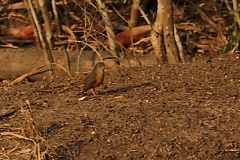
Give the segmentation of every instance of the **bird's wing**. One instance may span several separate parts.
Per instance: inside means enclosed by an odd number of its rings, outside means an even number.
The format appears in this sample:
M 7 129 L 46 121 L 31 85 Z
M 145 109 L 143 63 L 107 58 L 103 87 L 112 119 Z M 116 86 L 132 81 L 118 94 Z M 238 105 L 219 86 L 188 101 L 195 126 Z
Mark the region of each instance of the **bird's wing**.
M 83 87 L 85 85 L 87 76 L 85 76 L 84 79 L 82 79 L 78 84 L 77 82 L 78 87 Z
M 92 73 L 88 75 L 85 79 L 84 86 L 83 87 L 83 91 L 87 91 L 89 89 L 93 87 L 96 82 L 96 75 L 93 71 Z

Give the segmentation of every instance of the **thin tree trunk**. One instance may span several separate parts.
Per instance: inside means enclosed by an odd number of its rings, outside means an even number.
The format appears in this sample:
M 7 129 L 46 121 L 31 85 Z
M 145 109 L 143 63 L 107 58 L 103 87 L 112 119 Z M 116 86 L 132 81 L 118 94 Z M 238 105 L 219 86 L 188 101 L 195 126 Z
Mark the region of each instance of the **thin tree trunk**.
M 167 62 L 166 53 L 164 46 L 164 40 L 162 36 L 163 35 L 162 20 L 163 19 L 162 15 L 163 10 L 161 9 L 162 3 L 158 0 L 158 4 L 157 17 L 155 22 L 153 26 L 153 29 L 151 35 L 151 40 L 156 56 L 157 59 L 160 64 L 165 64 L 163 63 Z
M 50 68 L 53 68 L 53 64 L 51 63 L 54 63 L 52 54 L 47 41 L 46 38 L 43 28 L 38 19 L 34 8 L 31 0 L 25 0 L 26 4 L 29 8 L 29 11 L 30 9 L 32 15 L 37 28 L 38 33 L 43 49 L 44 55 L 45 53 L 46 60 L 48 63 Z M 52 76 L 54 73 L 53 71 L 49 73 L 51 73 Z
M 179 36 L 177 32 L 176 26 L 174 24 L 174 34 L 177 46 L 179 51 L 179 55 L 182 62 L 185 63 L 185 58 L 182 44 Z
M 53 33 L 52 26 L 50 20 L 48 8 L 46 2 L 46 0 L 39 0 L 39 5 L 42 12 L 42 14 L 44 21 L 46 29 L 46 36 L 50 49 L 53 49 L 54 48 L 53 37 Z
M 136 1 L 132 3 L 131 9 L 131 13 L 129 23 L 129 27 L 131 28 L 136 27 L 138 20 L 139 14 L 138 7 L 136 3 L 140 4 L 141 2 L 141 0 L 134 0 Z
M 30 7 L 27 7 L 29 16 L 30 18 L 31 26 L 32 24 L 34 31 L 33 29 L 34 33 L 34 34 L 36 42 L 38 48 L 42 48 L 42 43 L 41 45 L 40 41 L 37 29 L 36 25 L 34 21 L 34 19 L 29 8 Z
M 174 28 L 172 4 L 172 0 L 162 0 L 162 9 L 161 7 L 162 13 L 162 19 L 163 31 L 163 35 L 166 52 L 166 54 L 168 61 L 169 64 L 173 64 L 179 62 L 179 56 L 178 58 L 179 53 L 178 48 L 176 44 L 174 33 Z
M 167 62 L 166 54 L 163 41 L 163 36 L 162 38 L 163 32 L 161 22 L 161 16 L 157 16 L 157 18 L 153 26 L 153 29 L 151 35 L 151 39 L 152 45 L 154 49 L 155 55 L 156 53 L 156 58 L 161 65 L 165 63 L 166 62 Z
M 60 35 L 61 30 L 60 29 L 59 17 L 58 14 L 56 6 L 56 0 L 52 0 L 52 6 L 55 19 L 56 23 L 57 31 L 57 35 Z
M 109 42 L 110 46 L 111 53 L 116 57 L 120 57 L 120 56 L 117 43 L 113 29 L 111 21 L 109 16 L 107 12 L 107 9 L 105 3 L 101 0 L 97 0 L 97 1 L 99 8 L 100 12 L 105 23 L 105 26 L 108 37 Z M 116 60 L 117 63 L 120 63 L 118 62 L 120 61 Z

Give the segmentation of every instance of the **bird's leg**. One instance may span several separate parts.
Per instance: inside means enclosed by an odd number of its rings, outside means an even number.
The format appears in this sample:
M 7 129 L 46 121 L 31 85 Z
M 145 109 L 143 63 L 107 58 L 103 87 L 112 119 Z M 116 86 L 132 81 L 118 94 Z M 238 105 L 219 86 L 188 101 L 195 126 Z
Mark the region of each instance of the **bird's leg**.
M 95 88 L 91 88 L 91 90 L 94 95 L 94 96 L 99 95 L 95 92 Z
M 83 91 L 80 93 L 84 96 L 85 96 L 85 92 Z

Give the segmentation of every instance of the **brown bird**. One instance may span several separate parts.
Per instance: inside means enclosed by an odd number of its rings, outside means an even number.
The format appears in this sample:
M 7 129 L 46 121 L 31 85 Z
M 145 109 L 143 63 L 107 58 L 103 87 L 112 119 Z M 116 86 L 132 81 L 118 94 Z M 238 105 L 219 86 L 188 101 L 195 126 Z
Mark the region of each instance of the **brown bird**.
M 90 91 L 92 91 L 94 95 L 96 95 L 95 88 L 96 87 L 98 86 L 103 82 L 104 78 L 104 72 L 105 64 L 102 62 L 98 62 L 94 67 L 91 73 L 86 76 L 82 82 L 80 86 L 83 86 L 83 93 L 90 89 L 92 90 Z

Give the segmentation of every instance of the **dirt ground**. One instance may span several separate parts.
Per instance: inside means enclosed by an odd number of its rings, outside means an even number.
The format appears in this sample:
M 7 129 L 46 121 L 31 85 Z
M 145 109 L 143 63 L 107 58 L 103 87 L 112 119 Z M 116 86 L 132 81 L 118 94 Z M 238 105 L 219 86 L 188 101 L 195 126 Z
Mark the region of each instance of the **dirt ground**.
M 78 78 L 56 78 L 51 82 L 41 82 L 27 83 L 10 87 L 0 87 L 0 97 L 0 159 L 35 159 L 39 156 L 43 159 L 68 160 L 93 159 L 115 160 L 160 159 L 240 159 L 240 112 L 238 112 L 240 105 L 240 54 L 220 56 L 212 59 L 202 59 L 191 63 L 171 65 L 127 68 L 122 68 L 112 71 L 106 70 L 104 84 L 97 88 L 98 96 L 93 96 L 92 92 L 88 91 L 83 101 L 79 100 L 82 96 L 76 85 L 79 80 Z

